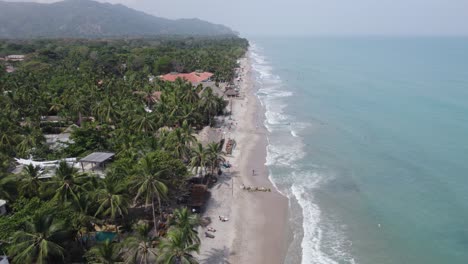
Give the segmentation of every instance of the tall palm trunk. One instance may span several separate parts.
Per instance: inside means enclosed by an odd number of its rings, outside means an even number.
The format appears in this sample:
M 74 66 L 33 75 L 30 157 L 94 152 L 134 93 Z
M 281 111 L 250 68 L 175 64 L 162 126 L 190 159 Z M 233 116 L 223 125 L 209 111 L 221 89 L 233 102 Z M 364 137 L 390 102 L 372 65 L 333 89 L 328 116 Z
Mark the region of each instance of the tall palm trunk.
M 82 116 L 81 112 L 78 112 L 79 124 L 80 128 L 82 125 Z
M 156 236 L 159 236 L 158 231 L 158 229 L 156 219 L 155 207 L 154 202 L 154 198 L 153 196 L 152 203 L 152 211 L 153 217 L 154 229 L 156 233 Z

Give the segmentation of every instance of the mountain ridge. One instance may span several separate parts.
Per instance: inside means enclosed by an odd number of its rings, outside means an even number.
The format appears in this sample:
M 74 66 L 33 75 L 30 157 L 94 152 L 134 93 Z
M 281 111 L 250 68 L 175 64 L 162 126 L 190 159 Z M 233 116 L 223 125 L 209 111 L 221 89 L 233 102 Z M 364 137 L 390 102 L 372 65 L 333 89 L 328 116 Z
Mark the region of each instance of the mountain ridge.
M 125 36 L 130 37 L 168 35 L 200 35 L 207 36 L 230 35 L 238 35 L 233 30 L 223 25 L 215 24 L 197 18 L 179 19 L 173 20 L 154 16 L 141 11 L 135 10 L 120 4 L 102 3 L 90 0 L 67 0 L 48 4 L 29 2 L 8 2 L 0 0 L 0 38 L 33 38 L 42 37 L 46 38 L 75 37 L 95 38 L 106 37 L 120 37 Z

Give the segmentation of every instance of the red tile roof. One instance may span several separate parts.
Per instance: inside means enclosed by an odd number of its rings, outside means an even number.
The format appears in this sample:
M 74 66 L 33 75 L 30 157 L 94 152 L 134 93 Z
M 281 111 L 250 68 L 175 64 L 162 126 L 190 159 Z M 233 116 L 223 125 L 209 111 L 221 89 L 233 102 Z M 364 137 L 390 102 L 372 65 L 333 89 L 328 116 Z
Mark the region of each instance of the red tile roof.
M 193 72 L 191 73 L 171 73 L 160 76 L 161 79 L 167 81 L 174 81 L 178 78 L 181 78 L 186 80 L 192 83 L 199 83 L 207 80 L 213 76 L 213 73 L 207 72 Z

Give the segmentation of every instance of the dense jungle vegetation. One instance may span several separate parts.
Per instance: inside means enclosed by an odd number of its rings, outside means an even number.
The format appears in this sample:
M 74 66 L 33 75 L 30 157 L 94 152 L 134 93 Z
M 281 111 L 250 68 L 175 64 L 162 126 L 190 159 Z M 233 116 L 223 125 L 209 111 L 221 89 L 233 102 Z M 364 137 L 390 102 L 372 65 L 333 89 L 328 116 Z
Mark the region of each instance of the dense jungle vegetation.
M 199 240 L 197 232 L 198 217 L 178 202 L 187 192 L 187 181 L 192 175 L 193 167 L 212 173 L 223 159 L 219 143 L 212 143 L 204 148 L 193 135 L 202 127 L 212 124 L 215 116 L 223 114 L 227 102 L 214 94 L 211 88 L 196 87 L 180 79 L 175 82 L 164 82 L 154 77 L 171 72 L 189 72 L 198 70 L 214 72 L 215 82 L 229 82 L 233 79 L 238 59 L 243 56 L 248 46 L 247 40 L 237 38 L 163 38 L 156 39 L 100 40 L 48 40 L 0 41 L 0 57 L 15 54 L 23 54 L 27 57 L 21 62 L 0 61 L 0 190 L 0 198 L 8 202 L 9 214 L 0 217 L 0 248 L 16 263 L 198 263 L 193 253 L 198 250 Z M 60 160 L 70 157 L 83 157 L 95 151 L 116 152 L 114 160 L 107 168 L 104 177 L 82 172 L 62 160 L 51 178 L 41 179 L 41 167 L 30 165 L 14 175 L 15 158 L 32 158 L 36 160 Z M 113 225 L 119 227 L 118 238 L 99 243 L 92 242 L 89 235 L 97 226 Z M 54 131 L 62 132 L 71 131 L 71 141 L 53 149 L 46 143 L 45 135 Z M 59 116 L 59 122 L 45 122 L 47 116 Z M 14 67 L 16 71 L 7 74 L 6 67 Z M 171 211 L 170 217 L 163 213 L 166 209 Z

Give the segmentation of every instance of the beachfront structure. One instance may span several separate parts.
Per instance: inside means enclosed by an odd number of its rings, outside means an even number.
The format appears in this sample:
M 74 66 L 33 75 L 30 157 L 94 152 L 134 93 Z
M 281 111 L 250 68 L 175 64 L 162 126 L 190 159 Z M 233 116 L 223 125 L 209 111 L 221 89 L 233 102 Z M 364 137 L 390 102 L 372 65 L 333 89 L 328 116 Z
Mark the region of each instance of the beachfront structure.
M 94 152 L 89 155 L 79 160 L 80 163 L 83 171 L 85 170 L 84 168 L 85 164 L 91 164 L 91 170 L 93 171 L 96 166 L 100 167 L 104 167 L 106 163 L 110 161 L 115 155 L 115 153 L 105 152 Z
M 7 213 L 6 206 L 6 202 L 7 204 L 6 200 L 4 200 L 0 199 L 0 215 L 4 215 Z
M 160 79 L 166 81 L 174 82 L 177 78 L 180 78 L 192 83 L 193 85 L 197 84 L 210 81 L 212 76 L 213 76 L 213 73 L 207 72 L 192 72 L 190 73 L 170 73 L 163 75 L 159 76 Z
M 203 207 L 207 200 L 208 199 L 207 194 L 207 185 L 201 184 L 195 184 L 191 186 L 190 195 L 190 199 L 188 204 L 192 209 L 199 210 Z
M 23 61 L 25 57 L 25 55 L 9 55 L 5 57 L 5 60 L 10 61 Z
M 225 95 L 228 97 L 235 97 L 239 96 L 239 92 L 231 88 L 232 89 L 228 89 L 225 91 Z

